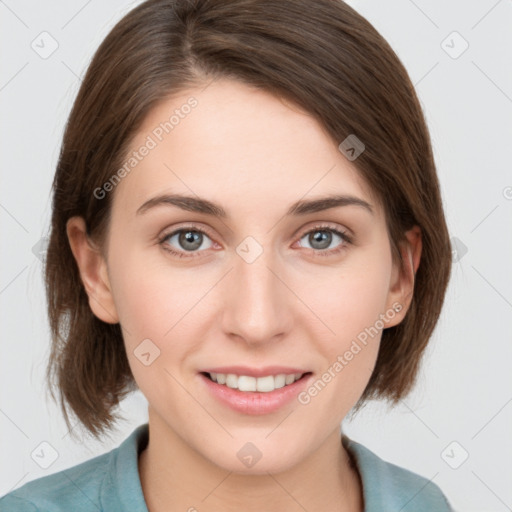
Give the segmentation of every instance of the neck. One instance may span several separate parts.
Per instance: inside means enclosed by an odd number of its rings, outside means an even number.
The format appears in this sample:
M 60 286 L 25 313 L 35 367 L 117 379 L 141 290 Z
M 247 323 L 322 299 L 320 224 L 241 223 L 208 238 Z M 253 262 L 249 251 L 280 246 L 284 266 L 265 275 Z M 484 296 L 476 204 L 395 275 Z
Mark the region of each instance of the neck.
M 139 472 L 143 491 L 149 512 L 196 511 L 206 512 L 222 510 L 228 512 L 243 510 L 249 512 L 258 512 L 262 510 L 269 512 L 295 511 L 308 512 L 335 510 L 342 512 L 363 512 L 362 484 L 356 468 L 352 465 L 350 456 L 342 445 L 340 431 L 333 432 L 316 451 L 296 465 L 285 471 L 261 474 L 247 474 L 235 473 L 218 466 L 191 447 L 159 417 L 149 408 L 149 443 L 139 456 Z

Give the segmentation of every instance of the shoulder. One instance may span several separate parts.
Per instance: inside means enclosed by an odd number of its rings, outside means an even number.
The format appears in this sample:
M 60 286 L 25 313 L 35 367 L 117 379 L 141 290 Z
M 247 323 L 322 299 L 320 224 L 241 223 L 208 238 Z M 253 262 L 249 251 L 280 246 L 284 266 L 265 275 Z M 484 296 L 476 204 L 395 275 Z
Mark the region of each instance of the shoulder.
M 148 441 L 148 425 L 144 424 L 136 428 L 117 448 L 65 470 L 31 481 L 0 498 L 0 512 L 89 512 L 130 510 L 134 512 L 147 512 L 138 473 L 137 458 L 138 452 Z
M 352 456 L 361 476 L 365 506 L 365 512 L 376 512 L 382 510 L 382 505 L 387 505 L 389 510 L 399 510 L 403 512 L 429 512 L 434 510 L 438 512 L 454 512 L 452 508 L 439 486 L 432 481 L 418 474 L 384 460 L 363 445 L 354 441 L 343 435 L 343 443 Z
M 100 488 L 105 484 L 109 474 L 108 470 L 115 450 L 99 456 L 67 469 L 31 481 L 0 498 L 0 512 L 62 512 L 71 510 L 78 512 L 93 510 L 101 510 L 100 501 Z

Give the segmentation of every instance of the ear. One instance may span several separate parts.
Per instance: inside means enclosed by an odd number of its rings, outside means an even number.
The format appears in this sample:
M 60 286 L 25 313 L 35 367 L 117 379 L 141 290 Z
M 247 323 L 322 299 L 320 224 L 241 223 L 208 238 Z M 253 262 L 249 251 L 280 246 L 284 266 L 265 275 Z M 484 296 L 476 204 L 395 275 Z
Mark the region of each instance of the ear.
M 115 306 L 107 271 L 107 265 L 105 260 L 99 249 L 90 239 L 87 235 L 85 222 L 82 217 L 73 217 L 67 220 L 66 230 L 71 249 L 78 266 L 81 278 L 89 299 L 89 305 L 94 315 L 104 322 L 114 324 L 119 322 L 119 320 Z
M 422 248 L 422 243 L 421 230 L 419 226 L 415 226 L 405 233 L 406 240 L 400 244 L 400 252 L 403 260 L 400 267 L 400 262 L 394 263 L 387 300 L 387 311 L 393 308 L 396 314 L 386 322 L 385 327 L 391 327 L 398 324 L 402 321 L 406 314 L 412 301 L 415 281 L 415 275 L 419 266 Z

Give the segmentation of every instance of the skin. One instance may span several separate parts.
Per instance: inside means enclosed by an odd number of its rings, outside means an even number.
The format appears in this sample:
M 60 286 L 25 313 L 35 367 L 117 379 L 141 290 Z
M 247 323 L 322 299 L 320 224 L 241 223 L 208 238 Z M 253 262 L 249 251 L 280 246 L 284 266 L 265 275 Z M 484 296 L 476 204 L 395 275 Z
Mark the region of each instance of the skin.
M 107 323 L 120 322 L 133 376 L 149 403 L 150 442 L 139 458 L 139 470 L 144 495 L 151 512 L 175 510 L 228 511 L 317 511 L 324 510 L 363 511 L 362 490 L 358 472 L 350 468 L 348 456 L 340 441 L 340 423 L 360 397 L 375 366 L 381 335 L 376 336 L 305 406 L 296 400 L 273 413 L 254 417 L 230 410 L 207 393 L 198 373 L 202 368 L 241 363 L 255 368 L 278 363 L 312 371 L 318 379 L 351 345 L 356 336 L 398 302 L 403 308 L 385 323 L 386 328 L 401 322 L 409 306 L 421 252 L 421 233 L 417 227 L 406 233 L 407 243 L 402 245 L 403 268 L 393 263 L 383 209 L 351 163 L 312 115 L 270 94 L 224 78 L 204 88 L 189 89 L 155 107 L 132 142 L 135 151 L 157 125 L 194 95 L 199 104 L 115 187 L 108 236 L 102 249 L 86 238 L 83 219 L 76 217 L 68 220 L 68 237 L 95 315 Z M 225 220 L 163 204 L 137 216 L 136 211 L 145 201 L 162 193 L 180 193 L 205 198 L 222 206 L 230 216 Z M 335 193 L 353 195 L 370 203 L 373 214 L 354 204 L 300 216 L 285 216 L 290 204 L 300 199 L 312 199 Z M 207 231 L 200 248 L 187 251 L 176 235 L 159 244 L 159 237 L 190 225 Z M 351 245 L 333 233 L 326 250 L 305 232 L 324 225 L 353 235 Z M 138 345 L 147 337 L 160 349 L 160 355 L 147 367 L 133 354 Z M 248 235 L 256 239 L 264 252 L 250 264 L 235 251 Z M 257 446 L 263 457 L 251 468 L 242 465 L 236 454 L 247 441 Z M 190 256 L 181 258 L 167 253 L 164 245 Z

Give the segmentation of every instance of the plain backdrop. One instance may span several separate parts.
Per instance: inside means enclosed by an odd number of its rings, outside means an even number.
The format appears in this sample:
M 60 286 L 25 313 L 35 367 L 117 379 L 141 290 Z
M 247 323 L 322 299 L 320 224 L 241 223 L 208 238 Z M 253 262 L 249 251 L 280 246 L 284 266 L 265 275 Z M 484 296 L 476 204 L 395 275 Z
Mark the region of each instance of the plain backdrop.
M 512 261 L 512 1 L 353 0 L 348 2 L 372 23 L 399 55 L 416 87 L 431 132 L 449 229 L 456 258 L 444 310 L 428 349 L 415 390 L 392 410 L 380 403 L 371 403 L 353 420 L 342 423 L 346 433 L 387 460 L 421 474 L 439 485 L 457 511 L 501 512 L 512 509 L 512 277 L 510 269 Z M 85 0 L 38 2 L 0 1 L 2 58 L 0 66 L 1 158 L 0 218 L 2 257 L 0 271 L 1 353 L 0 366 L 0 495 L 29 481 L 63 469 L 110 450 L 147 419 L 145 397 L 136 392 L 121 405 L 126 421 L 119 424 L 114 436 L 102 443 L 74 441 L 69 435 L 59 410 L 48 397 L 44 377 L 49 345 L 41 262 L 50 214 L 50 189 L 65 123 L 82 76 L 95 50 L 116 21 L 138 2 Z

